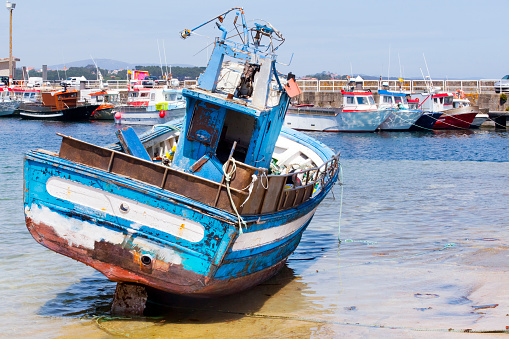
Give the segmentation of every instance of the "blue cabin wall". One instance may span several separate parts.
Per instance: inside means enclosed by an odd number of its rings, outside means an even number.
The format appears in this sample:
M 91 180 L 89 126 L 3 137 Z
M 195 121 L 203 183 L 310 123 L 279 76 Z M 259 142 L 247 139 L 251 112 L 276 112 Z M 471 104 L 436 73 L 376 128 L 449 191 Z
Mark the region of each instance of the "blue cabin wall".
M 270 110 L 264 112 L 266 117 L 264 119 L 260 119 L 263 123 L 260 129 L 253 146 L 257 148 L 252 151 L 253 158 L 249 159 L 252 166 L 267 168 L 269 168 L 276 141 L 280 134 L 289 102 L 289 97 L 284 91 L 281 95 L 279 105 L 274 107 Z
M 238 153 L 233 155 L 237 160 L 256 167 L 269 168 L 276 141 L 279 136 L 283 123 L 286 110 L 289 103 L 289 98 L 286 92 L 282 92 L 279 105 L 265 111 L 258 111 L 239 106 L 226 107 L 212 101 L 213 97 L 207 97 L 211 101 L 206 101 L 199 97 L 194 96 L 184 92 L 187 102 L 185 125 L 174 156 L 174 167 L 190 172 L 192 166 L 205 157 L 202 167 L 195 174 L 217 182 L 222 181 L 222 165 L 226 160 L 226 155 L 230 153 L 233 140 L 222 139 L 221 132 L 225 133 L 229 130 L 230 136 L 234 136 L 238 143 L 237 148 Z M 236 135 L 235 128 L 247 135 Z M 232 125 L 225 127 L 228 122 Z

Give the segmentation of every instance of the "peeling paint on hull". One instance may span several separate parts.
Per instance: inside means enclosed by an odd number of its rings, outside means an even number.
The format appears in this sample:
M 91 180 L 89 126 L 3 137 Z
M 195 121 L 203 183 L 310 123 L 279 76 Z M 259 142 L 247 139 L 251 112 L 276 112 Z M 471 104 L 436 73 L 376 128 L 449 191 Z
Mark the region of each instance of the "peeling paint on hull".
M 77 246 L 71 246 L 54 232 L 53 228 L 42 223 L 34 223 L 32 219 L 27 216 L 26 221 L 28 229 L 36 241 L 49 249 L 74 259 L 94 268 L 99 271 L 112 281 L 138 283 L 171 293 L 196 297 L 212 297 L 235 293 L 252 287 L 268 279 L 277 273 L 283 266 L 288 257 L 285 257 L 273 265 L 260 271 L 242 277 L 226 279 L 211 279 L 184 269 L 182 265 L 170 265 L 162 261 L 154 260 L 150 266 L 143 265 L 137 253 L 106 242 L 96 243 L 94 251 Z

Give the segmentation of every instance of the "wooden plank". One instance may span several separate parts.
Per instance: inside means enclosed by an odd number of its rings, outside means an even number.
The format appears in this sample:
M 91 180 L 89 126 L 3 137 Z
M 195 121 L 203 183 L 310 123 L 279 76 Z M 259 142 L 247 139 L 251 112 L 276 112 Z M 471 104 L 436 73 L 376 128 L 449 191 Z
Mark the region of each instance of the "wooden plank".
M 262 207 L 260 213 L 268 213 L 276 211 L 279 201 L 280 196 L 284 185 L 286 181 L 286 177 L 276 176 L 268 176 L 269 180 L 268 187 L 267 191 L 265 191 L 265 196 Z
M 87 165 L 107 171 L 109 166 L 112 151 L 107 149 L 98 147 L 75 139 L 63 136 L 63 138 L 59 153 L 59 157 L 71 161 Z
M 138 158 L 148 161 L 152 161 L 152 160 L 135 132 L 132 127 L 124 127 L 124 128 L 117 130 L 116 134 L 125 152 Z

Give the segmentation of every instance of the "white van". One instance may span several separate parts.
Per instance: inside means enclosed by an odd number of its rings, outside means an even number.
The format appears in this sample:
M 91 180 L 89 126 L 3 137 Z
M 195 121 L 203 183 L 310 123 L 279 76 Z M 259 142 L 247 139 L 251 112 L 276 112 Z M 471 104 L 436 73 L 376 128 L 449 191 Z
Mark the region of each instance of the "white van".
M 69 77 L 61 82 L 61 85 L 73 86 L 79 86 L 81 82 L 85 82 L 88 80 L 83 76 L 79 77 Z

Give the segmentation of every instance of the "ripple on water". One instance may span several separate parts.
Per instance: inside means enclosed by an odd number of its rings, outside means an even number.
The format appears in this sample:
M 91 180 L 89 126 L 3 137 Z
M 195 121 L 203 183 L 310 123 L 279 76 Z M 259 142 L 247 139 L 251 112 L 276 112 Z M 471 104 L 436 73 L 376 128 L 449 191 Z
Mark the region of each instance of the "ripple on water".
M 281 273 L 265 283 L 239 295 L 211 300 L 193 300 L 174 298 L 164 307 L 158 298 L 150 310 L 157 319 L 117 320 L 109 317 L 109 308 L 115 285 L 93 269 L 50 251 L 36 243 L 26 229 L 23 213 L 23 155 L 28 149 L 41 148 L 57 151 L 60 141 L 57 132 L 102 145 L 114 142 L 116 126 L 110 123 L 54 123 L 0 119 L 0 195 L 3 207 L 0 211 L 0 268 L 4 274 L 0 278 L 0 314 L 3 334 L 12 337 L 42 337 L 71 336 L 104 337 L 104 331 L 133 338 L 175 336 L 202 337 L 219 336 L 298 337 L 337 337 L 343 335 L 358 337 L 390 335 L 409 337 L 417 335 L 412 329 L 505 329 L 509 292 L 503 283 L 509 279 L 507 259 L 509 252 L 507 220 L 509 153 L 499 151 L 507 142 L 508 132 L 467 131 L 436 133 L 388 133 L 352 134 L 309 133 L 342 153 L 344 186 L 334 186 L 334 198 L 331 194 L 323 201 L 298 247 Z M 475 311 L 474 305 L 500 305 Z M 394 328 L 382 330 L 380 326 Z

